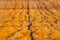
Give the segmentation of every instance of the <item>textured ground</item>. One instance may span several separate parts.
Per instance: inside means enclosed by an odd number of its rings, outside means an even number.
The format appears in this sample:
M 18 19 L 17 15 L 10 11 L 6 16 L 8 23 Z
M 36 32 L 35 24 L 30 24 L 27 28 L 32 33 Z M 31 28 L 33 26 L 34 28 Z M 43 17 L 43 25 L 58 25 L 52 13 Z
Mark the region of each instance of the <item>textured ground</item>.
M 0 0 L 0 40 L 60 40 L 60 0 Z

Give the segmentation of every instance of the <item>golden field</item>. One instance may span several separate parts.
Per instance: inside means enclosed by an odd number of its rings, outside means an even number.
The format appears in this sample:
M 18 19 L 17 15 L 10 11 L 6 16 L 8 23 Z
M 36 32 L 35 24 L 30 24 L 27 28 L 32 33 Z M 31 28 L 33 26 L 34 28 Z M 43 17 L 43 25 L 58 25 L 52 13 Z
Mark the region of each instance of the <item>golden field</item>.
M 0 0 L 0 40 L 60 40 L 60 0 Z

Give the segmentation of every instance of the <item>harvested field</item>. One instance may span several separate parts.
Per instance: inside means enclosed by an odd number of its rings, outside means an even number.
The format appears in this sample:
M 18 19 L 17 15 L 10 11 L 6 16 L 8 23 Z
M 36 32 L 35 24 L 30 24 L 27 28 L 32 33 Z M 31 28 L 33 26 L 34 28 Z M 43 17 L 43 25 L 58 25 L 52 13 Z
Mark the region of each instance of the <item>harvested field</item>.
M 0 0 L 0 40 L 60 40 L 60 0 Z

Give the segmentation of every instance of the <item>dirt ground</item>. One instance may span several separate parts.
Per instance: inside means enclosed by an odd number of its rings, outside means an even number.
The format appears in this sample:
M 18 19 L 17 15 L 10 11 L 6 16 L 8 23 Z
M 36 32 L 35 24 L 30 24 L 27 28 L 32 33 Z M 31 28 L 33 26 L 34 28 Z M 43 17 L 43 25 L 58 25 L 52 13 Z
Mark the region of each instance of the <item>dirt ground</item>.
M 0 40 L 60 40 L 60 0 L 0 0 Z

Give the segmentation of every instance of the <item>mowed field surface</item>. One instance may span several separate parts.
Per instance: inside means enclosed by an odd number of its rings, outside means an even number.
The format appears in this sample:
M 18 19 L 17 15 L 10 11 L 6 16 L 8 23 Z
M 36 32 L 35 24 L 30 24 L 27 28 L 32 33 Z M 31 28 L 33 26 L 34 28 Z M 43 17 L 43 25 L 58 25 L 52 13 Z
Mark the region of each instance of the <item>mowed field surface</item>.
M 60 0 L 0 0 L 0 40 L 60 40 Z

